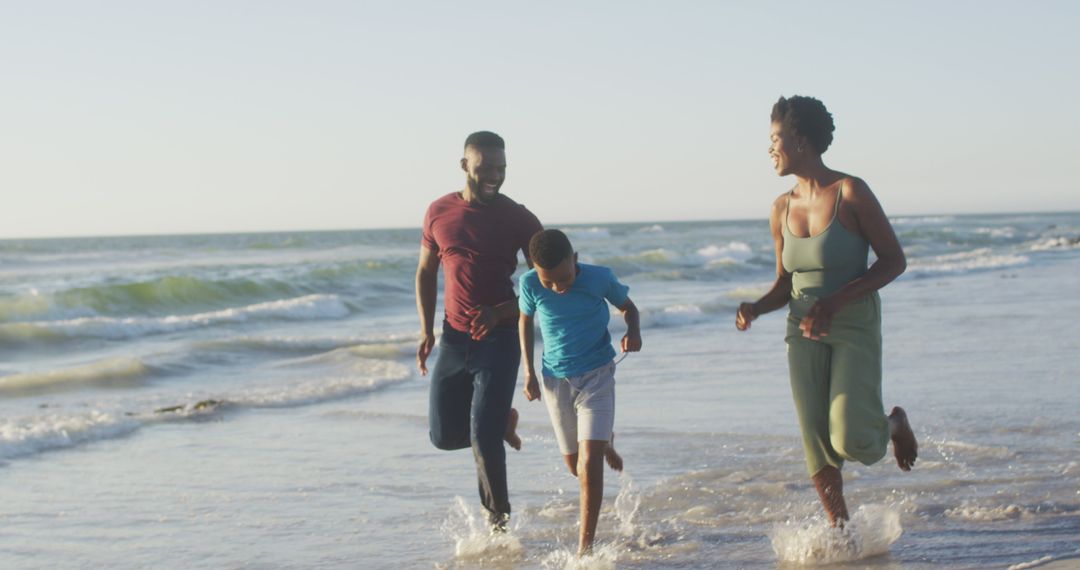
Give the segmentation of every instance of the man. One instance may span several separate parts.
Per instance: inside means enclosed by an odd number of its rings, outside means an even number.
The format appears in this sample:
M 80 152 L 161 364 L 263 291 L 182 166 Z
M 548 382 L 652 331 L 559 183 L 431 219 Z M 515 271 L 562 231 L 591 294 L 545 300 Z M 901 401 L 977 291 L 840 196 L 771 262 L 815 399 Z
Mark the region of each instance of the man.
M 439 266 L 442 262 L 445 276 L 444 303 L 445 316 L 438 357 L 432 371 L 429 411 L 430 439 L 436 447 L 447 451 L 472 447 L 476 463 L 481 501 L 488 514 L 493 531 L 504 532 L 510 516 L 503 437 L 518 450 L 521 442 L 514 432 L 518 416 L 511 406 L 521 357 L 517 330 L 518 306 L 511 278 L 517 266 L 517 251 L 522 251 L 528 264 L 528 240 L 543 227 L 530 211 L 500 193 L 506 170 L 505 143 L 496 133 L 483 131 L 468 135 L 460 165 L 466 176 L 466 188 L 437 199 L 428 208 L 423 225 L 423 234 L 416 280 L 417 307 L 421 322 L 421 337 L 416 359 L 421 374 L 427 375 L 426 363 L 434 345 L 434 320 Z

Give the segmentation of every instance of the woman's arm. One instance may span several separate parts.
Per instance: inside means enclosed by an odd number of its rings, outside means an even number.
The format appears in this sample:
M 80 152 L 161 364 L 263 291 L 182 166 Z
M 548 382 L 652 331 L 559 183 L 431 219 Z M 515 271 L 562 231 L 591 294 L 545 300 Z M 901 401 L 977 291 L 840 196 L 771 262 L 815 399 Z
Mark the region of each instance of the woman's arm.
M 742 303 L 738 310 L 736 318 L 736 327 L 740 330 L 746 330 L 750 328 L 750 323 L 759 316 L 786 306 L 790 300 L 792 283 L 791 274 L 785 271 L 782 261 L 783 241 L 782 222 L 787 210 L 787 194 L 785 193 L 774 202 L 770 216 L 770 227 L 774 242 L 777 278 L 769 291 L 754 303 Z
M 800 324 L 804 336 L 815 339 L 827 335 L 833 315 L 849 302 L 883 287 L 895 279 L 906 270 L 906 258 L 898 239 L 878 200 L 865 182 L 853 176 L 842 183 L 841 190 L 844 194 L 842 204 L 847 206 L 854 215 L 860 235 L 868 241 L 878 260 L 861 276 L 851 281 L 831 295 L 821 299 L 810 309 Z

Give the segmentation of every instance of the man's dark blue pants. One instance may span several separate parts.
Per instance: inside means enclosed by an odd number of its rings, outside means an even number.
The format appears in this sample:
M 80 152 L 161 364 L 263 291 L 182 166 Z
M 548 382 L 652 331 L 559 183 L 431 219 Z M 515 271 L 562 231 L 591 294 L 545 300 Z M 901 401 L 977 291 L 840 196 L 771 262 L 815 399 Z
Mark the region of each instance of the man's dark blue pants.
M 432 371 L 429 410 L 430 439 L 437 448 L 447 450 L 472 448 L 476 462 L 480 497 L 491 522 L 505 522 L 511 511 L 508 495 L 504 436 L 515 389 L 520 361 L 520 347 L 517 327 L 497 327 L 482 340 L 476 340 L 444 323 L 437 359 Z

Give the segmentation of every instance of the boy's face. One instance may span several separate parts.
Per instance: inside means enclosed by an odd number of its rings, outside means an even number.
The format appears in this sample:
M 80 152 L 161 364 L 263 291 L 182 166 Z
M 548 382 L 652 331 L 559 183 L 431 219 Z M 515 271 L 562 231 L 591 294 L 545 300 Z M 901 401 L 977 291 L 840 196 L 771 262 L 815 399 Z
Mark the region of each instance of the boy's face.
M 553 268 L 547 269 L 543 268 L 538 265 L 535 267 L 537 274 L 542 286 L 559 294 L 564 294 L 570 289 L 576 279 L 577 267 L 577 252 L 566 258 Z

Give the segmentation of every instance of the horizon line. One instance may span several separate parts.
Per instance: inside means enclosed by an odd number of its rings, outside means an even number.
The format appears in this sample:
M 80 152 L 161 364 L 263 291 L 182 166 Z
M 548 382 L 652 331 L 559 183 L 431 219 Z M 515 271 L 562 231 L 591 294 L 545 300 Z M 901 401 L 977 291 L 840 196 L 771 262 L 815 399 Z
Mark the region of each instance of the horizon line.
M 281 234 L 322 233 L 417 230 L 421 227 L 417 226 L 384 226 L 317 229 L 278 229 L 170 232 L 154 233 L 124 233 L 53 235 L 0 236 L 0 241 L 47 240 L 79 239 L 161 237 L 258 235 Z M 545 226 L 573 226 L 641 224 L 726 222 L 767 221 L 767 218 L 759 217 L 696 219 L 665 219 L 614 221 L 568 222 L 545 224 Z M 991 211 L 981 212 L 904 214 L 888 216 L 890 219 L 953 216 L 958 217 L 1026 215 L 1080 214 L 1080 210 L 1059 210 L 1057 211 L 1019 211 L 1011 212 Z

